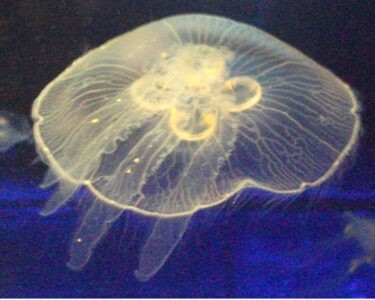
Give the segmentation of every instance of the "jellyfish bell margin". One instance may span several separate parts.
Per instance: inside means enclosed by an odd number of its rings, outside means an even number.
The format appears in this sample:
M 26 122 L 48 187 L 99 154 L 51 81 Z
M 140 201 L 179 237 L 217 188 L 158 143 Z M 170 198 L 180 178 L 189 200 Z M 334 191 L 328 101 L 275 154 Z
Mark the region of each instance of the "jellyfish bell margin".
M 317 186 L 331 177 L 357 143 L 360 128 L 359 105 L 352 91 L 339 78 L 298 51 L 259 29 L 221 17 L 205 15 L 179 15 L 152 22 L 111 40 L 78 59 L 55 79 L 45 87 L 33 104 L 34 134 L 37 150 L 41 158 L 50 168 L 42 185 L 47 187 L 58 182 L 58 189 L 52 198 L 47 202 L 42 214 L 51 214 L 64 205 L 79 188 L 85 185 L 94 199 L 85 214 L 71 245 L 68 266 L 74 269 L 82 269 L 90 259 L 93 249 L 125 210 L 156 218 L 152 231 L 140 252 L 138 270 L 134 273 L 139 280 L 146 281 L 159 271 L 186 231 L 190 218 L 196 211 L 221 204 L 244 188 L 251 187 L 280 195 L 300 193 L 310 186 Z

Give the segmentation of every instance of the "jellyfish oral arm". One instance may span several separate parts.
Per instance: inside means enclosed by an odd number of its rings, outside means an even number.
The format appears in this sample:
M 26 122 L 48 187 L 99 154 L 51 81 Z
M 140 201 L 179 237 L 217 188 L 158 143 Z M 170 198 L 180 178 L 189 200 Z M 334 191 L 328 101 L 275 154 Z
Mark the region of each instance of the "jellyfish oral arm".
M 182 237 L 186 230 L 191 216 L 184 216 L 186 217 L 168 218 L 163 218 L 156 220 L 152 233 L 141 251 L 138 268 L 135 272 L 135 275 L 139 281 L 146 281 L 148 280 L 159 271 L 173 251 Z
M 67 263 L 68 267 L 74 270 L 81 270 L 88 262 L 96 245 L 107 232 L 114 221 L 115 221 L 120 217 L 124 210 L 114 206 L 112 206 L 100 201 L 95 201 L 90 208 L 75 235 L 70 249 L 70 261 Z

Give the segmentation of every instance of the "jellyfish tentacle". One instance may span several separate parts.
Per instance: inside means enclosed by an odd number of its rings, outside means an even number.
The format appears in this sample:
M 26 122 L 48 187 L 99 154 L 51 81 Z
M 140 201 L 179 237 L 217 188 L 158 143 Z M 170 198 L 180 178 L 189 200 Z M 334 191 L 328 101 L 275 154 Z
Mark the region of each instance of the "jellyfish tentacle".
M 69 201 L 69 200 L 77 190 L 77 186 L 66 181 L 61 181 L 59 184 L 57 191 L 53 194 L 53 196 L 49 199 L 40 213 L 43 216 L 47 216 L 53 213 Z
M 146 281 L 148 280 L 159 271 L 173 251 L 182 237 L 186 230 L 191 216 L 185 216 L 187 217 L 171 218 L 162 218 L 157 220 L 155 224 L 152 232 L 141 252 L 138 269 L 134 272 L 137 279 L 141 281 Z
M 82 269 L 87 263 L 91 256 L 93 249 L 106 233 L 111 226 L 113 222 L 117 220 L 123 212 L 123 209 L 99 201 L 95 201 L 86 215 L 80 227 L 75 234 L 70 250 L 70 258 L 67 264 L 70 269 L 77 270 Z

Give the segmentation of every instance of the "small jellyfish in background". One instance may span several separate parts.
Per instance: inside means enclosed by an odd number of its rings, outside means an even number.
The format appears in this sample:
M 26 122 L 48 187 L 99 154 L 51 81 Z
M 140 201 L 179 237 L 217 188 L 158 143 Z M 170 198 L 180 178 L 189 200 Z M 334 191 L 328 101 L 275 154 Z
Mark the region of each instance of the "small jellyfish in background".
M 193 214 L 199 210 L 220 204 L 245 188 L 261 189 L 278 195 L 295 194 L 322 183 L 332 175 L 355 146 L 360 128 L 359 105 L 351 89 L 333 74 L 296 50 L 266 33 L 251 26 L 220 17 L 205 15 L 179 15 L 147 24 L 107 42 L 78 59 L 43 90 L 33 104 L 34 134 L 37 150 L 41 159 L 50 167 L 42 186 L 58 185 L 58 190 L 46 204 L 42 213 L 46 215 L 53 213 L 68 201 L 76 191 L 84 187 L 93 199 L 75 235 L 70 251 L 69 267 L 80 270 L 88 261 L 94 248 L 113 223 L 127 209 L 142 215 L 156 219 L 151 233 L 141 250 L 136 276 L 140 280 L 148 280 L 161 268 L 183 235 Z
M 349 270 L 349 273 L 354 273 L 361 265 L 367 264 L 375 266 L 375 219 L 366 218 L 357 216 L 351 213 L 346 213 L 345 216 L 348 221 L 348 223 L 345 229 L 345 234 L 347 238 L 353 239 L 357 241 L 364 252 L 363 256 L 352 260 Z
M 15 145 L 21 142 L 26 141 L 31 139 L 32 135 L 31 127 L 28 122 L 27 117 L 3 110 L 0 110 L 0 152 L 6 152 Z

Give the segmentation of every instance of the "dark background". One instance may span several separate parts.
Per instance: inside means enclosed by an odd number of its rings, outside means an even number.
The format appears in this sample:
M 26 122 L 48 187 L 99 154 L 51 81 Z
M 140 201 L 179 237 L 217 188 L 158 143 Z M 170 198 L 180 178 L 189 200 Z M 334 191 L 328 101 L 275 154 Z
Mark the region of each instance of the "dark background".
M 78 222 L 73 204 L 50 217 L 42 218 L 37 214 L 52 190 L 39 190 L 38 183 L 47 167 L 32 163 L 36 155 L 32 144 L 17 146 L 0 157 L 0 297 L 270 297 L 375 297 L 375 266 L 363 265 L 353 273 L 349 272 L 350 261 L 366 254 L 355 239 L 345 239 L 344 229 L 350 221 L 342 212 L 349 211 L 360 217 L 375 217 L 374 190 L 375 145 L 374 130 L 374 92 L 375 6 L 373 1 L 336 0 L 328 1 L 295 0 L 231 1 L 124 1 L 84 0 L 24 1 L 0 0 L 0 109 L 29 116 L 32 103 L 42 89 L 75 59 L 111 38 L 147 22 L 174 14 L 198 12 L 221 15 L 259 27 L 298 49 L 332 71 L 355 90 L 362 105 L 363 130 L 357 151 L 346 164 L 343 172 L 320 190 L 305 193 L 292 202 L 279 203 L 274 207 L 264 206 L 262 201 L 267 195 L 255 196 L 249 191 L 243 195 L 244 207 L 235 210 L 228 208 L 216 213 L 216 219 L 210 218 L 203 212 L 196 215 L 184 239 L 161 271 L 149 282 L 142 284 L 134 280 L 133 273 L 137 263 L 137 249 L 142 243 L 147 221 L 129 213 L 115 223 L 109 234 L 97 248 L 88 266 L 81 272 L 74 272 L 65 267 L 70 239 Z M 375 240 L 375 228 L 364 235 Z

